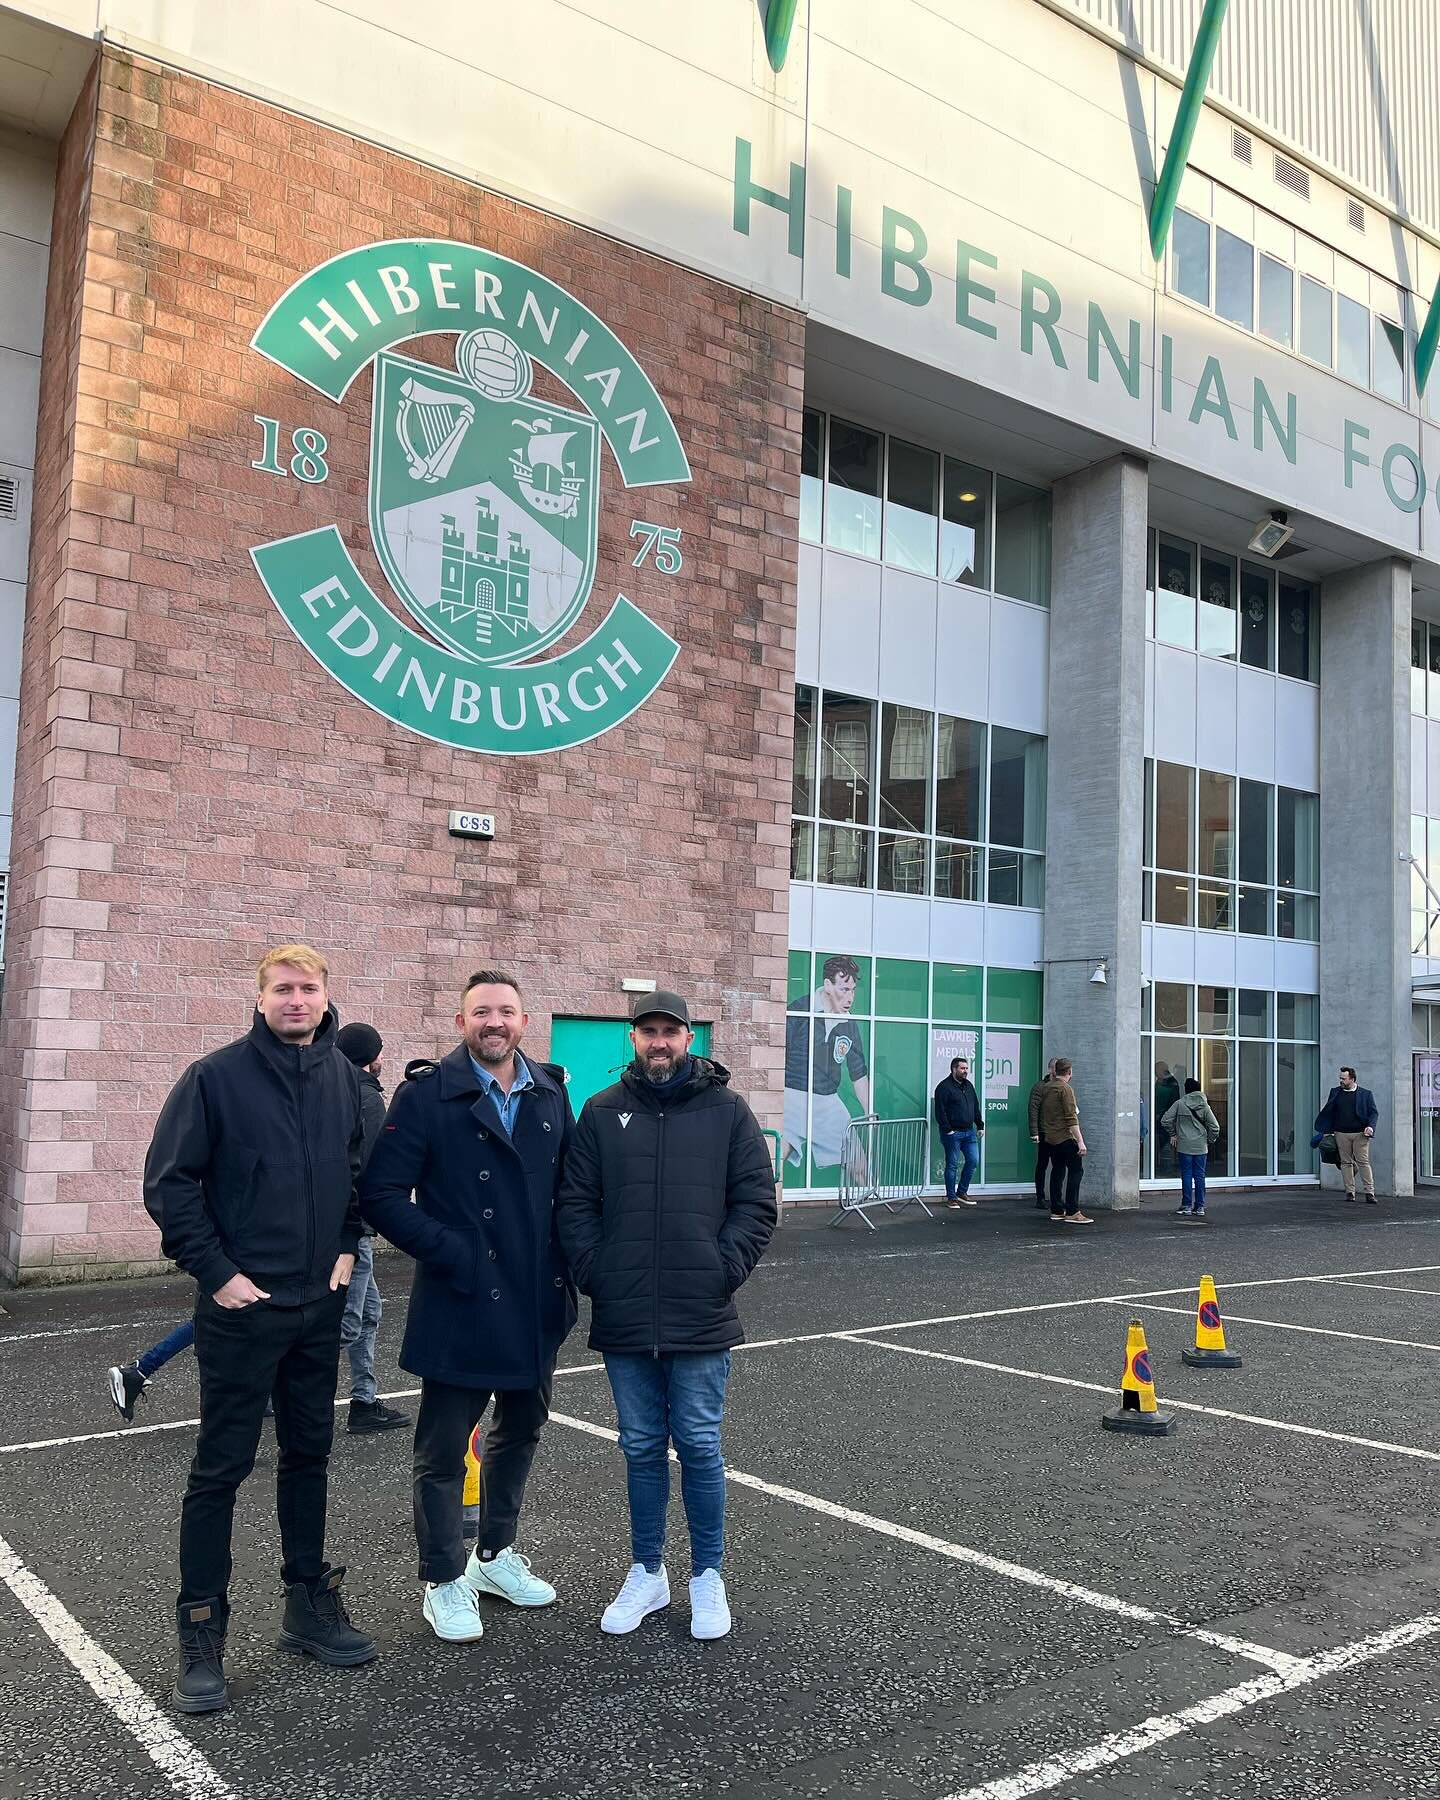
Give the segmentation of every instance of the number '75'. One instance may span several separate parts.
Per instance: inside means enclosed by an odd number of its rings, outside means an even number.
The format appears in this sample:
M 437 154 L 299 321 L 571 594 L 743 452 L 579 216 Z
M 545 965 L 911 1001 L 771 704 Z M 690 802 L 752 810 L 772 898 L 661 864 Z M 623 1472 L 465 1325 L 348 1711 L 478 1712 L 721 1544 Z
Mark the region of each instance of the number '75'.
M 643 540 L 631 566 L 640 567 L 653 550 L 655 567 L 662 573 L 673 574 L 680 572 L 683 560 L 679 547 L 681 532 L 679 528 L 661 527 L 635 519 L 631 524 L 629 536 Z

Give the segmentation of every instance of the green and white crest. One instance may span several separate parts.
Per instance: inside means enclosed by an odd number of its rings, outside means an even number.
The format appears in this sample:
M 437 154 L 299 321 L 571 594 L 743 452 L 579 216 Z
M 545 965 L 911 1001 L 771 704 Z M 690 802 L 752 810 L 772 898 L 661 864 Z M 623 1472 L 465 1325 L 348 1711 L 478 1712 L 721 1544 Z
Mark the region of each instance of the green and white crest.
M 572 635 L 595 585 L 603 484 L 643 489 L 690 480 L 689 463 L 665 406 L 638 362 L 595 313 L 534 270 L 473 245 L 423 240 L 371 244 L 312 270 L 277 300 L 255 335 L 253 348 L 337 405 L 364 368 L 374 366 L 367 512 L 376 557 L 396 600 L 422 629 L 413 632 L 368 584 L 345 544 L 338 521 L 251 549 L 256 570 L 275 604 L 306 649 L 359 700 L 404 728 L 457 747 L 508 755 L 557 751 L 593 738 L 635 712 L 664 680 L 680 647 L 622 594 L 614 595 L 599 626 L 577 642 Z M 396 346 L 441 333 L 456 340 L 454 369 L 403 354 Z M 574 399 L 565 404 L 533 393 L 535 367 L 546 368 Z M 294 473 L 318 484 L 329 470 L 307 452 Z M 272 447 L 254 466 L 283 476 Z M 656 568 L 678 571 L 681 557 L 674 549 Z M 534 660 L 564 638 L 569 644 L 549 660 Z M 655 538 L 660 528 L 640 521 L 631 528 Z M 294 434 L 296 444 L 325 438 L 308 430 Z

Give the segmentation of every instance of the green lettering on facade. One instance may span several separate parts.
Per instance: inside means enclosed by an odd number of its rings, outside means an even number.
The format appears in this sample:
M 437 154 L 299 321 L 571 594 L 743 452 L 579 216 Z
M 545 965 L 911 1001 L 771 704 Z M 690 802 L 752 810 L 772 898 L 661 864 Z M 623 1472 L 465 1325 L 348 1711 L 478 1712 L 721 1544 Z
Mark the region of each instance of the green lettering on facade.
M 882 209 L 881 290 L 886 296 L 909 305 L 923 307 L 929 303 L 933 289 L 932 278 L 922 262 L 929 246 L 926 234 L 917 220 L 887 206 Z M 900 283 L 896 278 L 899 266 L 907 270 L 914 283 Z M 897 235 L 903 231 L 909 239 L 908 245 L 900 245 Z
M 836 231 L 836 274 L 848 279 L 851 274 L 852 242 L 852 219 L 853 197 L 851 190 L 843 186 L 837 186 Z
M 1169 334 L 1162 334 L 1161 341 L 1160 372 L 1160 409 L 1167 414 L 1173 411 L 1173 340 Z
M 1354 486 L 1354 470 L 1356 466 L 1370 467 L 1370 459 L 1358 446 L 1358 440 L 1368 440 L 1370 434 L 1367 428 L 1347 418 L 1344 423 L 1343 451 L 1344 473 L 1344 482 L 1347 489 Z
M 752 173 L 753 150 L 749 141 L 737 136 L 735 146 L 734 188 L 732 219 L 733 229 L 740 234 L 749 235 L 752 202 L 758 201 L 785 214 L 788 221 L 787 249 L 792 256 L 801 257 L 804 249 L 806 172 L 803 164 L 791 162 L 788 194 L 784 195 L 755 183 Z
M 1382 483 L 1391 502 L 1403 513 L 1412 513 L 1419 511 L 1426 497 L 1427 483 L 1423 468 L 1414 451 L 1404 444 L 1394 442 L 1384 453 L 1381 466 Z M 1404 495 L 1396 486 L 1393 476 L 1393 466 L 1396 460 L 1404 461 L 1410 469 L 1413 491 L 1409 496 Z
M 1238 441 L 1238 435 L 1221 366 L 1217 358 L 1210 355 L 1204 364 L 1189 415 L 1189 422 L 1196 425 L 1207 412 L 1220 418 L 1231 441 Z
M 996 290 L 970 278 L 970 264 L 974 262 L 993 270 L 998 268 L 998 259 L 992 254 L 962 240 L 958 240 L 956 258 L 956 323 L 989 339 L 997 338 L 997 329 L 993 323 L 974 316 L 971 310 L 971 300 L 979 300 L 993 305 L 997 297 Z
M 1023 354 L 1033 354 L 1035 332 L 1037 328 L 1044 334 L 1054 365 L 1062 370 L 1068 367 L 1056 328 L 1063 307 L 1057 289 L 1045 279 L 1022 269 L 1020 311 L 1020 344 Z M 1041 298 L 1045 303 L 1043 311 L 1038 302 Z
M 1090 301 L 1087 310 L 1087 373 L 1089 381 L 1098 383 L 1100 376 L 1100 351 L 1102 343 L 1131 397 L 1138 399 L 1140 392 L 1141 364 L 1141 329 L 1138 320 L 1128 320 L 1128 350 L 1123 353 L 1104 313 L 1097 303 Z
M 1296 463 L 1297 400 L 1294 392 L 1288 392 L 1286 417 L 1283 424 L 1263 379 L 1256 377 L 1254 385 L 1253 426 L 1255 450 L 1264 452 L 1264 428 L 1267 420 L 1287 461 L 1292 465 Z

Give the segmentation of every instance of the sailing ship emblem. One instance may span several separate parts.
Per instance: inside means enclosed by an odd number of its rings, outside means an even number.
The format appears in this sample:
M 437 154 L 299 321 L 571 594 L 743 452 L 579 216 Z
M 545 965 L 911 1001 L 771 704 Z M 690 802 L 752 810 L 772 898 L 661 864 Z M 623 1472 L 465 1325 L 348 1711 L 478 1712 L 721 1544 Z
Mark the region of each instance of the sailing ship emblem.
M 573 430 L 557 431 L 549 418 L 526 419 L 517 417 L 511 421 L 529 433 L 528 440 L 511 455 L 510 461 L 517 485 L 528 503 L 537 513 L 570 518 L 575 516 L 584 482 L 574 471 L 575 463 L 565 461 L 566 448 L 576 434 Z

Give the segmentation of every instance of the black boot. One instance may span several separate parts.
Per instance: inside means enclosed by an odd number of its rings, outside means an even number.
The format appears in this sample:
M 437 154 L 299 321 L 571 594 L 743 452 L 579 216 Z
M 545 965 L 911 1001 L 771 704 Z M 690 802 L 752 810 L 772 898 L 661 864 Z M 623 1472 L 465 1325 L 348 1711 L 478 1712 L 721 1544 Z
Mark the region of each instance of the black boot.
M 355 1666 L 372 1660 L 378 1653 L 374 1640 L 351 1624 L 339 1592 L 345 1569 L 328 1567 L 316 1583 L 297 1582 L 286 1586 L 286 1606 L 278 1643 L 280 1648 L 312 1656 L 330 1666 Z
M 410 1424 L 410 1416 L 401 1410 L 392 1408 L 378 1400 L 367 1402 L 352 1399 L 349 1404 L 347 1429 L 350 1434 L 363 1434 L 398 1428 Z
M 173 1706 L 184 1714 L 198 1714 L 225 1709 L 230 1702 L 222 1664 L 228 1612 L 223 1601 L 214 1599 L 176 1605 L 179 1654 L 179 1672 L 171 1697 Z

